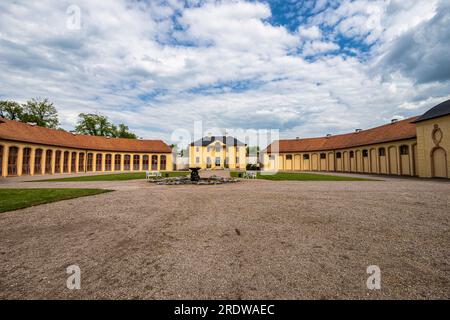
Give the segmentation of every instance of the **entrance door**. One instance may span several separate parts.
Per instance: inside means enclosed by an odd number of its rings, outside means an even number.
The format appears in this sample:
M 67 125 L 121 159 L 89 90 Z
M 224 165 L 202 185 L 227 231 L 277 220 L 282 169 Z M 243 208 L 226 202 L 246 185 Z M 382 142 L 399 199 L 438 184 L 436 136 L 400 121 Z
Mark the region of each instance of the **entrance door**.
M 447 178 L 447 170 L 446 165 L 447 167 L 446 158 L 446 154 L 444 150 L 445 149 L 439 148 L 434 150 L 432 154 L 433 172 L 433 177 L 443 178 Z

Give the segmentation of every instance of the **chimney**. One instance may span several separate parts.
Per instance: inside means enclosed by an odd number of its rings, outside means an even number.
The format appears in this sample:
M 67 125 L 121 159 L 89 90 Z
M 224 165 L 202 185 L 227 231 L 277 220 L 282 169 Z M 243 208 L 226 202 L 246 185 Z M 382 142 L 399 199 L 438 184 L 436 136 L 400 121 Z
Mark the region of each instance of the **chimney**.
M 355 129 L 355 133 L 358 133 L 362 131 L 362 129 Z

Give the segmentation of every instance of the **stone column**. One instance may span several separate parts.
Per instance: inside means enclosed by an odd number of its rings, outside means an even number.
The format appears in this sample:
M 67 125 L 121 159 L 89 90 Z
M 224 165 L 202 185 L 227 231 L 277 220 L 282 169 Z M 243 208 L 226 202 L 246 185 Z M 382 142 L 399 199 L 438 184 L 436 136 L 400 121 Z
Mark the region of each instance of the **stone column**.
M 9 151 L 9 145 L 3 145 L 3 154 L 2 171 L 2 176 L 5 177 L 8 175 L 8 169 Z
M 30 160 L 29 164 L 30 168 L 30 176 L 32 176 L 34 175 L 34 171 L 35 161 L 36 148 L 32 147 L 31 146 L 30 156 Z

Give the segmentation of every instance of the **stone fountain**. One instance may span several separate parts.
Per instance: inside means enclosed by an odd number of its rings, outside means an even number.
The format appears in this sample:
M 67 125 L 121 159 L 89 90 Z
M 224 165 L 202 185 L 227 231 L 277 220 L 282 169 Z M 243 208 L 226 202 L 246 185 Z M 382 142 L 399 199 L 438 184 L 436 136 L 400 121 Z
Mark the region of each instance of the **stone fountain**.
M 166 178 L 161 177 L 148 180 L 152 183 L 156 183 L 158 185 L 218 185 L 226 183 L 235 183 L 240 181 L 234 178 L 229 178 L 221 177 L 214 175 L 207 178 L 201 178 L 198 171 L 202 168 L 196 167 L 192 167 L 194 168 L 189 168 L 191 172 L 189 176 L 170 177 Z

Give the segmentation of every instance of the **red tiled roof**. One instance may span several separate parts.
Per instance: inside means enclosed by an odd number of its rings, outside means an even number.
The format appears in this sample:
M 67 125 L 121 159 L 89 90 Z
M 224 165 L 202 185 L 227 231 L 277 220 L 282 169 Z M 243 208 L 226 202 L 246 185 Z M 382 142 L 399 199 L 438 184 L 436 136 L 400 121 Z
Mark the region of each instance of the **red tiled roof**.
M 380 143 L 400 140 L 414 138 L 416 137 L 416 127 L 413 121 L 417 119 L 417 117 L 414 117 L 366 130 L 358 132 L 343 134 L 326 137 L 311 138 L 287 140 L 279 140 L 279 153 L 292 152 L 318 151 L 325 150 L 334 150 Z M 273 143 L 267 147 L 266 151 L 270 154 Z
M 141 140 L 135 139 L 113 138 L 94 136 L 73 134 L 69 132 L 30 125 L 16 121 L 0 118 L 0 139 L 8 140 L 53 146 L 82 149 L 107 151 L 128 152 L 168 153 L 171 153 L 171 148 L 161 140 Z

